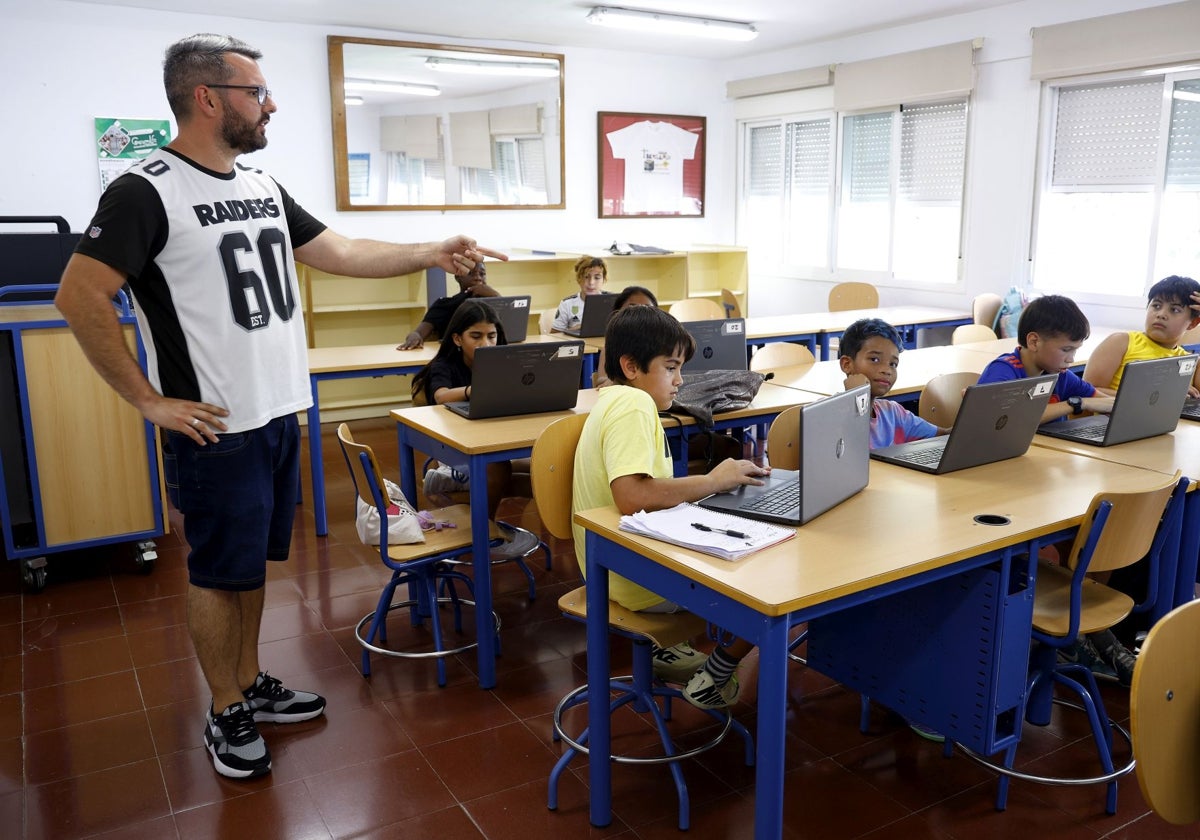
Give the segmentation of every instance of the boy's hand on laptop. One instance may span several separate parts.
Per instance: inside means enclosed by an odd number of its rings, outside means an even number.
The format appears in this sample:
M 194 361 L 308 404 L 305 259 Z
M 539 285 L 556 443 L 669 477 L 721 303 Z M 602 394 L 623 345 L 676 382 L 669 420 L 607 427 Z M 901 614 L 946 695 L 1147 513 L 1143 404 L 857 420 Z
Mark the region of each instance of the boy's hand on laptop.
M 1094 397 L 1083 398 L 1081 402 L 1084 410 L 1096 413 L 1107 414 L 1111 413 L 1114 403 L 1114 397 L 1099 395 Z
M 757 485 L 761 486 L 764 482 L 759 478 L 770 473 L 770 467 L 761 467 L 748 460 L 742 459 L 738 460 L 726 459 L 713 468 L 708 475 L 718 485 L 713 492 L 722 492 L 730 490 L 742 485 Z
M 868 377 L 863 374 L 849 374 L 844 381 L 844 390 L 850 390 L 856 387 L 870 384 Z

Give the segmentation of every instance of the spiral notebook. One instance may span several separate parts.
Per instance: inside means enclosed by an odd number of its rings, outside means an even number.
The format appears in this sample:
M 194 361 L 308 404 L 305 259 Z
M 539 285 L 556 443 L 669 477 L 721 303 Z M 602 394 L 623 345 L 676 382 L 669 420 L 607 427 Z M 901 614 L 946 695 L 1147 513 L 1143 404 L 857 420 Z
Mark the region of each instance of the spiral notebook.
M 713 511 L 688 503 L 683 503 L 672 508 L 653 512 L 642 511 L 621 517 L 619 529 L 642 535 L 731 561 L 791 538 L 796 534 L 793 529 Z

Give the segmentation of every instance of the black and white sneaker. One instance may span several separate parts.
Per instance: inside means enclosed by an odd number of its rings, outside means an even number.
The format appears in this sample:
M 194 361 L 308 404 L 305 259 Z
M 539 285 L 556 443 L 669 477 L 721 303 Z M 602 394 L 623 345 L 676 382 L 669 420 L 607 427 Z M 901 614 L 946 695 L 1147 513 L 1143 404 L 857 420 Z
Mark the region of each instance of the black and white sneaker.
M 253 712 L 247 703 L 230 704 L 221 714 L 214 714 L 211 705 L 207 713 L 204 740 L 207 748 L 213 759 L 214 767 L 219 774 L 231 778 L 250 778 L 263 775 L 271 771 L 271 758 L 264 740 L 259 733 L 255 724 Z
M 279 679 L 270 677 L 267 672 L 260 672 L 252 686 L 242 692 L 247 704 L 252 710 L 254 720 L 258 722 L 291 723 L 309 720 L 319 716 L 323 713 L 326 703 L 325 699 L 315 693 L 291 690 L 284 687 Z

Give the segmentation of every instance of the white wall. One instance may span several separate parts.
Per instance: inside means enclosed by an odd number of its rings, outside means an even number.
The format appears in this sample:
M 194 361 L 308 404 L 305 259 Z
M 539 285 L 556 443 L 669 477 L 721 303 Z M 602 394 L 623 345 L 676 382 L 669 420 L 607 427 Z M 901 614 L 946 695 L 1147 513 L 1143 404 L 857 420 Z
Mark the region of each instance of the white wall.
M 4 69 L 0 101 L 10 137 L 0 187 L 0 215 L 61 214 L 79 231 L 87 224 L 99 195 L 91 121 L 95 116 L 169 118 L 161 83 L 161 54 L 170 41 L 198 31 L 229 32 L 264 50 L 263 68 L 280 109 L 269 128 L 270 146 L 250 159 L 273 174 L 309 211 L 343 233 L 406 241 L 433 239 L 462 231 L 498 247 L 601 248 L 616 239 L 668 247 L 733 242 L 736 152 L 732 105 L 723 95 L 726 80 L 891 54 L 983 36 L 971 116 L 968 157 L 965 260 L 961 284 L 947 292 L 882 287 L 882 301 L 964 306 L 980 291 L 1000 291 L 1027 278 L 1040 91 L 1029 78 L 1030 27 L 1162 4 L 1163 0 L 1033 0 L 723 63 L 591 49 L 560 49 L 565 55 L 566 211 L 457 211 L 446 213 L 336 212 L 334 206 L 325 36 L 332 34 L 422 40 L 402 31 L 332 29 L 97 6 L 52 0 L 0 0 L 0 69 Z M 705 219 L 597 220 L 597 112 L 607 109 L 707 116 L 707 206 Z M 754 275 L 751 281 L 751 314 L 782 313 L 824 308 L 827 284 Z M 1129 307 L 1087 312 L 1097 324 L 1138 324 L 1142 303 L 1132 300 Z M 528 49 L 547 49 L 547 45 L 493 44 Z
M 270 146 L 247 159 L 274 175 L 305 208 L 341 233 L 402 241 L 437 239 L 462 231 L 496 247 L 605 247 L 615 239 L 670 247 L 731 240 L 733 227 L 732 127 L 722 83 L 712 62 L 600 50 L 564 49 L 565 63 L 566 211 L 339 212 L 335 211 L 326 40 L 332 34 L 411 40 L 429 40 L 401 31 L 314 27 L 108 7 L 51 0 L 0 0 L 0 68 L 3 72 L 0 99 L 11 139 L 0 184 L 0 215 L 64 215 L 77 232 L 90 221 L 99 193 L 92 124 L 93 117 L 170 118 L 160 78 L 163 52 L 170 43 L 193 32 L 224 32 L 245 40 L 265 53 L 261 64 L 279 108 L 268 129 Z M 705 115 L 708 119 L 708 214 L 704 219 L 597 220 L 597 110 Z M 483 45 L 538 50 L 547 45 L 506 43 Z

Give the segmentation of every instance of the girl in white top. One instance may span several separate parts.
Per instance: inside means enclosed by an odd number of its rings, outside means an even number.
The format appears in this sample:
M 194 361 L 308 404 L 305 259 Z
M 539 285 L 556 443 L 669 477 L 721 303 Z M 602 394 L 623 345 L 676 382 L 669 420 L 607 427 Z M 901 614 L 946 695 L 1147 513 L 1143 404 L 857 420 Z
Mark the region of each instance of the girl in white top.
M 579 292 L 564 299 L 560 304 L 552 325 L 552 329 L 560 331 L 579 327 L 583 310 L 583 298 L 589 295 L 603 293 L 603 287 L 607 279 L 607 266 L 602 258 L 584 255 L 576 263 L 574 267 L 577 282 L 580 288 Z

